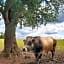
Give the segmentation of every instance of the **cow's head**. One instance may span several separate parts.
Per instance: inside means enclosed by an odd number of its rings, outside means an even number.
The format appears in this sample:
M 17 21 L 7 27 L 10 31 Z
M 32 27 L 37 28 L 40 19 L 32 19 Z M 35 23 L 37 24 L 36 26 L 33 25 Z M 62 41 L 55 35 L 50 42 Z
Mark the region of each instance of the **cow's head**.
M 27 36 L 26 39 L 22 40 L 24 41 L 24 44 L 23 51 L 30 51 L 31 50 L 33 45 L 32 40 L 33 37 L 31 36 Z

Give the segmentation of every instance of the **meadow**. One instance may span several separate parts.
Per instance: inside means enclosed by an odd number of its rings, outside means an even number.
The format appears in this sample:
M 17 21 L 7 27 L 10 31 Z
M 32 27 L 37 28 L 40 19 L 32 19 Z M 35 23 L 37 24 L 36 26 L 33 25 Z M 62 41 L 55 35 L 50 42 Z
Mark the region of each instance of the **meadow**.
M 0 64 L 37 64 L 36 61 L 35 61 L 32 53 L 28 53 L 28 51 L 26 55 L 24 53 L 23 57 L 22 55 L 17 57 L 18 56 L 14 57 L 15 56 L 10 57 L 10 59 L 3 57 L 0 56 Z M 43 59 L 40 64 L 42 64 L 44 62 L 46 64 L 64 64 L 64 40 L 57 40 L 56 52 L 55 50 L 56 53 L 54 58 L 57 60 L 52 61 L 49 59 L 50 58 L 46 56 L 46 57 L 43 56 L 42 60 Z M 24 45 L 23 39 L 17 39 L 17 43 L 19 48 L 22 48 Z M 4 39 L 0 39 L 0 51 L 2 51 L 4 47 Z
M 64 39 L 60 40 L 61 39 L 57 40 L 57 44 L 56 49 L 60 50 L 64 50 Z
M 57 44 L 56 49 L 60 50 L 64 50 L 64 40 L 59 40 L 61 39 L 57 40 Z M 24 44 L 23 39 L 17 39 L 17 43 L 20 49 L 21 48 L 25 45 Z M 0 49 L 4 48 L 4 39 L 0 39 Z

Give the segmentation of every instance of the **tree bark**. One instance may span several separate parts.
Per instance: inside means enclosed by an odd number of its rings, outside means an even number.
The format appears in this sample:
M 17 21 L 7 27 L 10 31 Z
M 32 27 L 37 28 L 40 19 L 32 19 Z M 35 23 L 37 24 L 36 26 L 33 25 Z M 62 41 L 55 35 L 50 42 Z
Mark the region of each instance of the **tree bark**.
M 16 37 L 15 33 L 16 27 L 11 23 L 7 24 L 5 24 L 5 32 L 4 45 L 4 50 L 5 56 L 10 56 L 10 54 L 13 54 L 18 55 L 19 53 L 19 49 L 16 42 Z
M 20 50 L 17 45 L 16 40 L 16 34 L 15 36 L 16 26 L 15 21 L 10 20 L 9 18 L 10 14 L 9 16 L 9 10 L 7 10 L 3 16 L 4 17 L 5 25 L 5 29 L 4 42 L 4 51 L 2 51 L 6 54 L 4 55 L 8 57 L 9 56 L 11 55 L 9 54 L 13 54 L 18 55 L 20 51 Z

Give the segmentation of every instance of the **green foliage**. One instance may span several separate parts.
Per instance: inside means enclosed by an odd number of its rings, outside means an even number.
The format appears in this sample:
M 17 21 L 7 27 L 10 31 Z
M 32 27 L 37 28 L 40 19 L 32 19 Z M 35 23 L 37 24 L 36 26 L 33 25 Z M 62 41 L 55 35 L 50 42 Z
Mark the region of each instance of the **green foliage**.
M 30 26 L 34 27 L 39 25 L 40 24 L 45 23 L 46 24 L 48 22 L 52 22 L 56 20 L 58 12 L 59 6 L 60 5 L 64 3 L 64 0 L 49 0 L 51 1 L 43 0 L 6 0 L 5 4 L 3 0 L 0 0 L 0 11 L 3 12 L 4 12 L 9 9 L 10 11 L 10 18 L 12 21 L 13 22 L 17 25 L 17 24 L 19 21 L 22 26 L 22 21 L 23 23 L 23 25 L 26 26 Z M 45 6 L 42 6 L 40 5 L 43 1 L 47 2 L 45 4 Z M 18 20 L 20 19 L 20 21 Z
M 32 26 L 32 27 L 35 27 L 36 26 L 38 27 L 38 25 L 44 23 L 46 24 L 47 22 L 54 22 L 57 19 L 57 15 L 58 15 L 58 9 L 59 9 L 59 6 L 61 3 L 59 0 L 57 1 L 57 0 L 53 0 L 52 1 L 51 0 L 48 3 L 47 0 L 46 0 L 46 6 L 44 8 L 40 5 L 41 1 L 43 1 L 43 0 L 38 0 L 36 1 L 36 0 L 23 0 L 24 5 L 27 5 L 27 10 L 25 10 L 25 12 L 23 12 L 24 14 L 23 15 L 24 15 L 24 18 L 26 18 L 26 21 L 23 22 L 25 26 Z M 42 8 L 39 10 L 39 8 Z M 39 13 L 37 13 L 39 11 Z M 45 0 L 44 0 L 45 1 Z M 60 3 L 59 3 L 60 2 Z M 36 11 L 36 12 L 35 11 Z M 41 17 L 40 16 L 41 16 Z
M 0 12 L 3 13 L 4 1 L 2 0 L 0 0 Z
M 55 13 L 55 9 L 54 11 L 51 6 L 49 8 L 48 4 L 45 8 L 41 9 L 40 13 L 41 13 L 42 16 L 41 21 L 42 22 L 47 22 L 45 23 L 49 22 L 52 22 L 56 20 L 57 15 L 56 14 L 58 13 Z
M 1 32 L 0 35 L 0 39 L 3 39 L 4 37 L 4 33 Z

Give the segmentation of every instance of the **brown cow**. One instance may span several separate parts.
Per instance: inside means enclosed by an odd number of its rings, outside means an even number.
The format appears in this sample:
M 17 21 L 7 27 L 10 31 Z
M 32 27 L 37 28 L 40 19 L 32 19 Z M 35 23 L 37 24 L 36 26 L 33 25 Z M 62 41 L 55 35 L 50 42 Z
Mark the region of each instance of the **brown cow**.
M 28 51 L 28 49 L 33 51 L 37 60 L 38 61 L 41 57 L 43 53 L 43 52 L 48 53 L 50 50 L 52 54 L 52 60 L 53 58 L 56 46 L 56 39 L 55 39 L 52 37 L 43 37 L 37 36 L 35 37 L 29 38 L 29 41 L 28 39 L 24 42 L 28 43 L 26 44 L 27 46 L 26 47 Z M 27 40 L 28 40 L 28 41 L 27 42 Z

